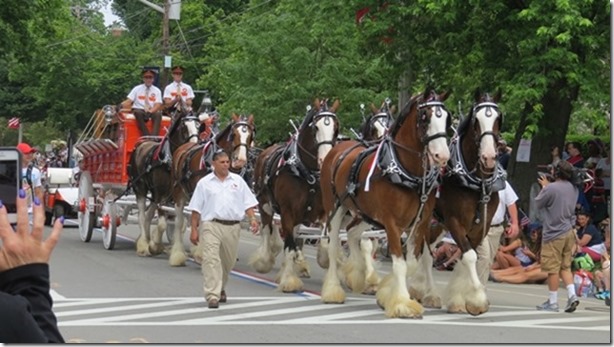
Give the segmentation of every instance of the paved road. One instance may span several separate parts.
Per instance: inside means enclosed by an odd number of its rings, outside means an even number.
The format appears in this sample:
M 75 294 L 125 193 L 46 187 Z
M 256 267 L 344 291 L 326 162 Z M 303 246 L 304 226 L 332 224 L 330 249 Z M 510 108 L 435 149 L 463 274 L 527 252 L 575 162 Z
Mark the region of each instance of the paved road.
M 543 285 L 512 285 L 496 283 L 488 283 L 489 298 L 492 304 L 490 311 L 478 317 L 446 313 L 442 310 L 427 310 L 422 320 L 387 319 L 370 296 L 350 295 L 345 305 L 323 305 L 318 298 L 324 272 L 315 264 L 315 247 L 306 246 L 313 277 L 305 281 L 306 291 L 300 294 L 284 294 L 275 290 L 274 278 L 279 263 L 271 274 L 257 275 L 247 264 L 247 258 L 256 247 L 258 239 L 245 231 L 241 237 L 239 261 L 231 277 L 228 289 L 229 301 L 217 310 L 207 310 L 202 294 L 200 267 L 191 261 L 184 268 L 170 268 L 166 254 L 151 258 L 136 257 L 133 240 L 139 234 L 135 225 L 121 226 L 116 248 L 109 252 L 102 247 L 101 234 L 97 232 L 90 243 L 80 242 L 77 228 L 66 228 L 52 260 L 52 287 L 55 300 L 54 309 L 58 317 L 61 331 L 68 342 L 101 343 L 105 342 L 200 343 L 558 343 L 610 343 L 610 309 L 597 299 L 584 299 L 574 314 L 538 312 L 533 307 L 544 300 L 546 289 Z M 443 289 L 450 272 L 436 272 L 436 279 Z M 390 262 L 382 260 L 379 268 L 383 274 L 390 270 Z M 559 295 L 562 306 L 565 293 L 561 290 Z

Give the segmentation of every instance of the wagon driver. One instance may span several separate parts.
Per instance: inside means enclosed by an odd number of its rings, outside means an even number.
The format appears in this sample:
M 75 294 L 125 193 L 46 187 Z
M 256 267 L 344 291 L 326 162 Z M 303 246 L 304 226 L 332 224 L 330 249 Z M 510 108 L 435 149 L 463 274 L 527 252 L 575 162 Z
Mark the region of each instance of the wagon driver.
M 192 102 L 195 96 L 192 87 L 188 84 L 182 81 L 184 70 L 182 66 L 177 65 L 171 68 L 173 82 L 169 84 L 165 87 L 163 97 L 165 106 L 169 108 L 173 107 L 178 108 L 182 105 L 180 101 L 184 102 L 187 108 L 185 111 L 191 110 L 192 106 Z
M 156 73 L 155 70 L 146 68 L 142 72 L 143 83 L 134 87 L 128 95 L 126 100 L 121 103 L 121 109 L 130 109 L 134 115 L 139 129 L 142 136 L 153 135 L 158 136 L 160 129 L 161 119 L 162 95 L 160 89 L 153 84 Z M 153 126 L 152 130 L 153 134 L 149 133 L 146 123 L 150 118 L 153 119 Z

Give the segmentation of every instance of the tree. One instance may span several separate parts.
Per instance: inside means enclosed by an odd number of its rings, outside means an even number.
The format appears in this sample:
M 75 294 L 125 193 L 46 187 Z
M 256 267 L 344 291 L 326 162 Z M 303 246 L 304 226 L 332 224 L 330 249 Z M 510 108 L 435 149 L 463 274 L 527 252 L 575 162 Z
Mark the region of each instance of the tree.
M 517 148 L 521 138 L 532 139 L 530 163 L 516 163 L 514 155 L 508 167 L 511 181 L 520 195 L 522 206 L 528 206 L 530 184 L 535 183 L 535 174 L 537 165 L 549 162 L 549 146 L 553 144 L 562 145 L 567 134 L 569 122 L 574 110 L 603 120 L 603 112 L 609 104 L 609 91 L 603 87 L 609 84 L 609 22 L 610 8 L 604 2 L 588 0 L 524 1 L 445 0 L 441 1 L 418 0 L 410 2 L 397 1 L 378 6 L 366 1 L 355 1 L 355 9 L 371 6 L 371 20 L 364 21 L 362 31 L 371 47 L 384 51 L 389 62 L 399 59 L 411 63 L 414 82 L 418 85 L 433 81 L 454 86 L 454 99 L 467 101 L 472 90 L 478 87 L 487 90 L 501 88 L 504 92 L 504 99 L 501 105 L 506 114 L 506 123 L 515 133 L 514 147 Z M 380 39 L 384 35 L 392 38 L 394 45 L 382 44 Z M 410 47 L 413 49 L 397 51 L 395 47 Z

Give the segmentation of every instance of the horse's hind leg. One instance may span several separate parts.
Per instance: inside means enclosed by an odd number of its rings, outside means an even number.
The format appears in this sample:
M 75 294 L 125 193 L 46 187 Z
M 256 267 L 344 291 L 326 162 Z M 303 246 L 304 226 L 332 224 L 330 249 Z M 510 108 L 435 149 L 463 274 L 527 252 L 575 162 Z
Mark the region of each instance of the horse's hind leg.
M 380 278 L 377 269 L 376 263 L 374 257 L 376 251 L 379 243 L 377 239 L 361 239 L 361 251 L 364 258 L 366 267 L 365 272 L 365 287 L 362 292 L 362 294 L 373 295 L 377 292 L 377 288 L 379 284 Z
M 362 241 L 361 235 L 365 230 L 369 228 L 369 224 L 363 222 L 347 230 L 347 242 L 349 246 L 350 253 L 347 261 L 343 264 L 342 268 L 345 278 L 345 283 L 355 293 L 362 293 L 366 286 L 366 270 L 367 266 L 361 245 Z M 372 249 L 369 248 L 369 254 Z
M 173 231 L 174 237 L 172 238 L 173 242 L 171 249 L 171 253 L 169 259 L 169 264 L 172 266 L 185 266 L 187 258 L 183 242 L 183 235 L 184 231 L 185 217 L 183 211 L 185 202 L 181 201 L 175 204 L 175 226 Z
M 149 213 L 149 209 L 146 205 L 146 200 L 145 196 L 137 196 L 137 204 L 139 212 L 139 220 L 140 234 L 138 238 L 136 243 L 136 247 L 137 255 L 142 256 L 152 256 L 149 250 L 149 246 L 150 230 L 149 232 L 150 223 L 147 216 Z M 155 211 L 154 209 L 151 210 Z
M 447 311 L 450 313 L 462 313 L 466 312 L 472 315 L 478 315 L 488 311 L 489 305 L 484 286 L 481 283 L 478 278 L 476 269 L 477 253 L 472 249 L 463 254 L 460 261 L 456 263 L 453 273 L 452 278 L 449 283 L 447 289 Z
M 442 300 L 436 289 L 432 271 L 433 259 L 429 251 L 427 250 L 422 253 L 419 262 L 419 271 L 416 271 L 411 278 L 409 290 L 411 296 L 420 302 L 424 307 L 433 308 L 442 308 Z
M 158 218 L 158 222 L 153 235 L 149 243 L 149 249 L 152 255 L 156 255 L 160 254 L 164 251 L 164 247 L 162 243 L 162 236 L 166 230 L 167 225 L 166 218 L 166 212 L 159 208 L 157 208 Z

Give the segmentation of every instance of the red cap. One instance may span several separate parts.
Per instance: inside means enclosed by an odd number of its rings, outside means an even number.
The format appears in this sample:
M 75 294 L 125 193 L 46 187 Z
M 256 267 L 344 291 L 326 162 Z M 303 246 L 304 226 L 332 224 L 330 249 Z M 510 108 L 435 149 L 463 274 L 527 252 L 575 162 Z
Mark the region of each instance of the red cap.
M 26 143 L 19 143 L 16 148 L 24 154 L 28 154 L 36 152 L 36 150 Z

